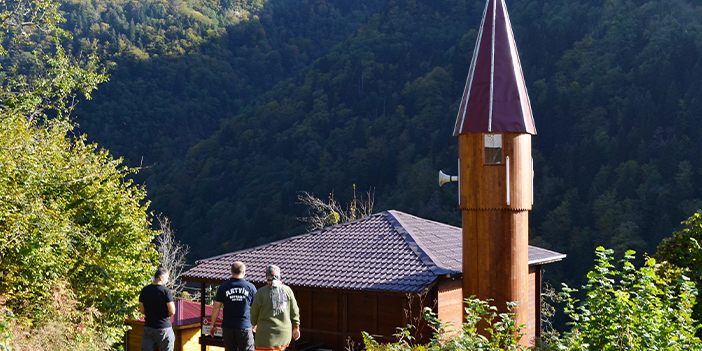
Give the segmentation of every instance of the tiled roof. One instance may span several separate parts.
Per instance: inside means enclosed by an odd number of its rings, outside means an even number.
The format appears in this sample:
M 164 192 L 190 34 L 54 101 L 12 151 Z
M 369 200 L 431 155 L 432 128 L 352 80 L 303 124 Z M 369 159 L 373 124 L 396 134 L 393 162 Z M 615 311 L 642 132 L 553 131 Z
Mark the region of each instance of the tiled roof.
M 175 315 L 171 316 L 170 319 L 173 326 L 181 326 L 200 323 L 200 318 L 201 308 L 200 303 L 182 299 L 180 299 L 175 301 L 176 311 Z M 206 305 L 205 317 L 210 317 L 212 314 L 212 310 L 213 306 L 209 305 Z M 144 322 L 144 316 L 140 316 L 136 321 Z M 221 316 L 217 319 L 221 319 Z
M 544 264 L 559 261 L 565 258 L 566 255 L 545 249 L 533 246 L 529 246 L 529 265 Z
M 281 267 L 283 282 L 289 285 L 298 286 L 373 291 L 420 292 L 427 288 L 440 275 L 461 273 L 462 251 L 462 228 L 420 218 L 398 211 L 390 210 L 357 220 L 322 229 L 311 233 L 286 239 L 261 246 L 197 261 L 198 265 L 183 274 L 184 280 L 218 283 L 230 278 L 230 265 L 236 261 L 243 261 L 247 267 L 247 279 L 255 283 L 265 283 L 264 269 L 267 265 L 275 264 Z M 532 250 L 542 260 L 549 257 L 554 262 L 566 256 L 544 249 L 529 247 L 529 258 L 532 265 Z

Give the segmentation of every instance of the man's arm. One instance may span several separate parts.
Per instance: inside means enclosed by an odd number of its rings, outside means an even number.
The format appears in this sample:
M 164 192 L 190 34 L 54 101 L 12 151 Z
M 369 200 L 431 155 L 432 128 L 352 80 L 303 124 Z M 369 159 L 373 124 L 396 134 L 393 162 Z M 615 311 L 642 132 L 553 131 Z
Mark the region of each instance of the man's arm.
M 167 303 L 168 313 L 169 317 L 174 315 L 176 311 L 175 305 L 174 301 L 171 301 Z
M 211 336 L 214 336 L 215 332 L 215 327 L 216 329 L 215 323 L 219 315 L 220 310 L 221 308 L 222 302 L 218 301 L 215 301 L 212 312 L 210 333 Z
M 139 302 L 139 312 L 143 315 L 145 315 L 145 310 L 143 302 Z

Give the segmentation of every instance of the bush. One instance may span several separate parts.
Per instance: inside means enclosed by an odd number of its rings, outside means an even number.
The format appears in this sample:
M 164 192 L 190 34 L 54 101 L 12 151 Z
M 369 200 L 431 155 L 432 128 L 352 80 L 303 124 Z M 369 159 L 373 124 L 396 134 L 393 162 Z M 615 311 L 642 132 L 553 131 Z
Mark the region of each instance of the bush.
M 104 335 L 99 335 L 96 331 L 99 325 L 104 322 L 98 310 L 94 308 L 82 309 L 71 289 L 65 281 L 59 281 L 52 289 L 53 304 L 57 307 L 45 320 L 37 321 L 24 317 L 14 315 L 11 310 L 4 306 L 4 301 L 0 301 L 0 350 L 4 351 L 19 350 L 39 350 L 52 351 L 75 350 L 79 351 L 108 350 L 109 346 Z
M 564 285 L 561 295 L 566 303 L 565 312 L 571 320 L 571 330 L 563 333 L 561 338 L 552 337 L 549 341 L 552 349 L 565 350 L 680 350 L 701 349 L 700 340 L 694 335 L 697 329 L 691 316 L 697 290 L 692 282 L 678 269 L 664 267 L 651 258 L 647 258 L 644 266 L 637 270 L 631 262 L 634 258 L 635 251 L 627 251 L 622 261 L 622 271 L 617 270 L 612 263 L 613 251 L 599 247 L 595 250 L 597 256 L 595 269 L 587 274 L 588 282 L 583 288 L 586 294 L 586 299 L 576 306 L 579 301 L 572 296 L 577 290 Z
M 498 313 L 497 308 L 489 304 L 490 300 L 484 301 L 472 297 L 465 300 L 466 321 L 462 329 L 455 332 L 447 332 L 447 328 L 452 327 L 450 323 L 444 324 L 430 308 L 424 307 L 424 317 L 434 331 L 431 341 L 425 345 L 414 345 L 410 330 L 413 326 L 409 325 L 405 328 L 399 328 L 395 336 L 399 338 L 397 343 L 379 344 L 368 334 L 363 332 L 365 348 L 370 351 L 392 351 L 399 350 L 406 351 L 425 351 L 476 350 L 486 351 L 509 350 L 527 350 L 518 344 L 524 333 L 522 333 L 523 325 L 516 325 L 516 313 Z M 517 302 L 510 302 L 507 307 L 510 312 L 517 306 Z M 478 328 L 484 328 L 486 336 L 478 334 Z
M 689 217 L 684 223 L 686 228 L 661 241 L 657 248 L 657 252 L 655 257 L 662 261 L 666 261 L 682 269 L 686 270 L 688 275 L 696 285 L 698 292 L 702 287 L 702 248 L 699 243 L 702 242 L 702 212 L 698 212 Z M 698 326 L 702 315 L 702 305 L 696 303 L 693 307 L 692 317 L 696 319 Z M 698 329 L 697 336 L 700 337 L 702 333 Z
M 582 287 L 586 297 L 582 302 L 573 297 L 577 290 L 564 285 L 560 297 L 565 303 L 565 312 L 570 319 L 571 329 L 560 336 L 555 330 L 545 334 L 543 340 L 537 340 L 535 349 L 580 350 L 702 350 L 702 342 L 695 335 L 698 328 L 691 317 L 697 291 L 693 283 L 683 274 L 681 269 L 658 263 L 652 258 L 647 258 L 643 267 L 636 269 L 631 262 L 634 258 L 635 251 L 627 251 L 621 262 L 621 272 L 612 263 L 613 251 L 600 247 L 596 249 L 596 268 L 587 274 L 588 282 Z M 442 323 L 430 308 L 425 308 L 424 317 L 435 331 L 431 340 L 426 346 L 413 344 L 409 326 L 399 329 L 397 343 L 379 344 L 368 333 L 363 333 L 365 348 L 372 351 L 389 351 L 510 350 L 527 350 L 518 344 L 524 326 L 516 325 L 515 313 L 498 313 L 496 308 L 485 301 L 471 298 L 466 300 L 466 320 L 462 329 L 455 332 L 447 332 L 448 325 Z M 486 336 L 478 334 L 478 328 L 484 328 Z M 508 307 L 511 312 L 516 303 L 510 303 Z

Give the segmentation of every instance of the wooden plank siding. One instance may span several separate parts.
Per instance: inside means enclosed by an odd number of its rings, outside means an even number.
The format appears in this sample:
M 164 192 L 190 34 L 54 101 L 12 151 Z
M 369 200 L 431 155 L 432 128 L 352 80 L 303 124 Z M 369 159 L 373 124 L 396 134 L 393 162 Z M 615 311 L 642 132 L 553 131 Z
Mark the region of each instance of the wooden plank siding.
M 126 334 L 125 351 L 134 351 L 141 350 L 141 342 L 143 331 L 143 327 L 144 323 L 134 322 L 131 321 L 127 323 L 130 327 L 131 325 L 131 330 L 127 330 Z
M 449 322 L 454 323 L 454 329 L 461 326 L 464 321 L 464 312 L 465 304 L 463 303 L 462 282 L 462 278 L 452 280 L 445 280 L 438 284 L 438 316 L 444 323 Z M 541 337 L 541 313 L 540 309 L 541 303 L 541 265 L 529 266 L 528 285 L 529 298 L 527 302 L 527 309 L 526 328 L 522 331 L 526 333 L 523 340 L 532 345 L 535 338 Z
M 491 299 L 500 312 L 507 312 L 506 302 L 518 301 L 522 304 L 513 312 L 517 313 L 517 324 L 528 324 L 529 287 L 528 276 L 528 212 L 532 206 L 532 178 L 531 135 L 519 133 L 472 133 L 459 135 L 459 207 L 462 211 L 463 249 L 463 294 L 466 298 L 473 295 L 483 300 Z M 502 142 L 502 157 L 499 163 L 485 164 L 485 134 L 500 134 Z M 521 345 L 528 346 L 525 340 Z
M 390 336 L 397 333 L 397 327 L 403 327 L 402 322 L 402 314 L 406 313 L 403 308 L 406 300 L 402 296 L 388 295 L 376 295 L 376 312 L 377 310 L 376 319 L 376 334 Z
M 529 313 L 527 333 L 526 337 L 529 337 L 529 342 L 532 343 L 534 338 L 541 338 L 541 267 L 537 265 L 529 267 L 529 300 L 530 304 L 528 309 Z
M 301 327 L 308 325 L 314 330 L 339 331 L 338 314 L 338 293 L 330 290 L 316 290 L 311 292 L 311 306 L 300 306 L 301 310 L 308 308 L 312 311 L 310 320 L 306 322 L 301 319 Z M 338 337 L 334 335 L 319 333 L 312 333 L 311 338 L 313 344 L 337 345 L 338 341 Z
M 380 342 L 388 342 L 396 340 L 393 336 L 397 331 L 397 327 L 405 326 L 407 320 L 414 320 L 421 319 L 422 302 L 420 298 L 408 299 L 405 294 L 395 293 L 379 293 L 326 289 L 312 289 L 292 286 L 300 309 L 301 323 L 301 337 L 298 343 L 307 342 L 314 345 L 323 344 L 323 348 L 342 351 L 352 342 L 358 350 L 362 345 L 362 339 L 361 332 L 364 331 L 372 335 Z M 409 307 L 410 299 L 413 305 Z
M 528 265 L 528 235 L 524 235 L 528 230 L 528 211 L 514 211 L 484 210 L 482 211 L 463 211 L 464 243 L 473 243 L 464 246 L 463 258 L 464 272 L 463 290 L 465 298 L 473 295 L 483 300 L 493 299 L 493 303 L 501 312 L 506 312 L 506 303 L 512 301 L 519 301 L 523 304 L 513 312 L 518 313 L 517 324 L 527 324 L 527 307 L 529 299 Z
M 453 323 L 453 326 L 446 330 L 460 330 L 464 319 L 464 308 L 462 288 L 462 280 L 458 279 L 452 279 L 441 282 L 438 287 L 438 299 L 437 303 L 438 307 L 438 317 L 445 323 Z
M 472 133 L 458 136 L 460 166 L 458 183 L 460 187 L 459 206 L 460 210 L 475 209 L 500 209 L 520 211 L 531 210 L 532 206 L 532 178 L 531 135 L 516 133 L 500 133 L 502 137 L 502 163 L 496 164 L 484 164 L 484 138 L 486 134 L 497 134 L 495 133 Z M 509 182 L 507 182 L 507 174 L 506 157 L 509 157 Z M 507 204 L 507 193 L 509 189 L 510 204 Z
M 298 343 L 305 342 L 316 345 L 323 344 L 323 348 L 341 351 L 346 350 L 350 342 L 358 349 L 362 344 L 361 332 L 364 331 L 374 336 L 380 342 L 390 342 L 396 340 L 392 335 L 397 332 L 396 328 L 412 324 L 417 328 L 412 331 L 418 342 L 426 343 L 432 336 L 432 330 L 423 319 L 421 313 L 424 307 L 431 307 L 443 322 L 452 322 L 457 328 L 462 324 L 464 307 L 463 300 L 463 279 L 443 278 L 425 295 L 392 293 L 380 293 L 293 287 L 300 310 L 302 335 Z M 535 307 L 540 305 L 540 265 L 529 267 L 528 292 L 529 297 L 525 321 L 520 323 L 528 325 L 524 339 L 533 342 L 534 337 L 540 335 L 540 309 Z

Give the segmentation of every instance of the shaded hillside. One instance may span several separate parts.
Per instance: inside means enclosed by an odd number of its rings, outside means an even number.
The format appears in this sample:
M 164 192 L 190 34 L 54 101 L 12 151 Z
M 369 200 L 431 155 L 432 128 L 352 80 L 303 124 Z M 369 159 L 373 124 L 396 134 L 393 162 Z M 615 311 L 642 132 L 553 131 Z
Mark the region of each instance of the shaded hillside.
M 380 0 L 344 1 L 260 1 L 175 1 L 74 0 L 64 6 L 68 20 L 64 27 L 73 31 L 75 40 L 70 44 L 75 53 L 98 51 L 107 66 L 111 81 L 101 85 L 92 100 L 79 104 L 77 114 L 82 132 L 119 155 L 124 155 L 131 165 L 149 165 L 182 157 L 188 148 L 218 129 L 221 121 L 231 118 L 258 96 L 326 52 L 333 45 L 349 36 L 369 17 L 369 11 L 380 6 Z
M 532 215 L 532 243 L 572 254 L 566 264 L 573 272 L 580 272 L 590 259 L 579 253 L 590 252 L 596 245 L 604 245 L 622 253 L 628 248 L 652 254 L 660 240 L 680 228 L 680 223 L 702 206 L 700 167 L 702 105 L 700 48 L 702 44 L 702 9 L 699 2 L 672 1 L 638 2 L 607 1 L 597 10 L 599 16 L 585 37 L 577 42 L 560 58 L 554 75 L 537 78 L 530 92 L 535 113 L 539 118 L 540 134 L 534 141 L 542 156 L 536 158 L 540 204 Z
M 377 209 L 400 208 L 413 214 L 454 224 L 460 223 L 453 184 L 438 189 L 435 178 L 439 169 L 455 173 L 456 141 L 452 134 L 458 100 L 463 89 L 484 4 L 480 1 L 461 1 L 419 2 L 390 2 L 352 37 L 337 46 L 294 79 L 281 83 L 246 111 L 231 120 L 211 138 L 192 148 L 184 161 L 173 166 L 168 178 L 155 178 L 150 185 L 155 207 L 172 214 L 184 236 L 198 238 L 211 233 L 214 238 L 205 242 L 190 239 L 204 254 L 246 247 L 282 236 L 303 233 L 304 227 L 295 217 L 304 214 L 304 208 L 295 202 L 299 190 L 311 191 L 322 198 L 334 190 L 337 199 L 349 200 L 352 183 L 362 190 L 376 188 Z M 558 33 L 562 42 L 586 35 L 582 27 L 562 28 L 524 10 L 523 14 L 537 17 L 531 25 Z M 552 7 L 551 11 L 570 20 L 580 19 L 582 8 L 566 5 Z M 547 56 L 538 50 L 526 50 L 537 56 L 560 57 L 569 47 L 553 48 Z M 555 75 L 555 60 L 542 71 Z M 533 30 L 519 27 L 518 34 Z M 524 4 L 528 10 L 534 4 Z
M 468 7 L 465 1 L 434 1 L 426 2 L 388 3 L 350 38 L 333 48 L 329 54 L 316 61 L 309 70 L 277 86 L 244 112 L 233 118 L 211 138 L 190 149 L 184 161 L 174 166 L 166 178 L 156 178 L 149 184 L 155 207 L 170 214 L 184 239 L 195 244 L 197 252 L 203 254 L 246 247 L 282 236 L 303 233 L 304 227 L 295 217 L 304 213 L 304 208 L 296 203 L 296 193 L 301 190 L 311 191 L 322 198 L 334 190 L 336 198 L 344 201 L 349 198 L 353 183 L 362 191 L 374 186 L 378 208 L 399 208 L 417 215 L 438 219 L 455 224 L 459 218 L 455 206 L 455 189 L 437 187 L 436 178 L 439 167 L 455 172 L 456 152 L 452 129 L 455 118 L 455 97 L 461 94 L 476 34 L 470 27 L 476 27 L 482 13 L 482 7 Z M 206 234 L 211 237 L 205 241 L 196 241 Z
M 451 132 L 485 2 L 458 0 L 387 1 L 375 12 L 370 1 L 364 9 L 345 9 L 344 2 L 287 2 L 248 10 L 261 12 L 257 20 L 226 23 L 220 8 L 211 17 L 222 21 L 210 28 L 184 15 L 147 15 L 160 20 L 191 23 L 182 33 L 157 26 L 169 44 L 199 27 L 201 41 L 180 53 L 157 52 L 160 46 L 130 38 L 133 48 L 143 47 L 149 58 L 129 58 L 103 50 L 114 66 L 112 79 L 81 112 L 79 123 L 99 142 L 127 155 L 133 163 L 143 155 L 157 165 L 143 172 L 154 210 L 170 217 L 180 239 L 194 247 L 193 258 L 213 255 L 304 232 L 304 224 L 295 219 L 306 211 L 296 201 L 297 192 L 303 190 L 324 198 L 333 190 L 336 200 L 348 201 L 354 183 L 359 191 L 376 188 L 376 211 L 393 208 L 435 220 L 459 225 L 455 185 L 436 186 L 437 171 L 456 173 L 456 141 Z M 560 1 L 526 0 L 507 2 L 533 107 L 538 134 L 533 138 L 536 173 L 536 200 L 531 216 L 531 243 L 569 254 L 569 258 L 551 273 L 550 279 L 580 281 L 595 246 L 652 252 L 659 241 L 680 227 L 679 223 L 701 206 L 700 121 L 702 111 L 700 47 L 702 43 L 701 1 Z M 124 13 L 126 37 L 143 22 L 133 21 Z M 321 15 L 323 5 L 337 9 L 338 17 Z M 313 30 L 318 21 L 329 24 L 321 32 Z M 315 17 L 301 16 L 314 8 Z

